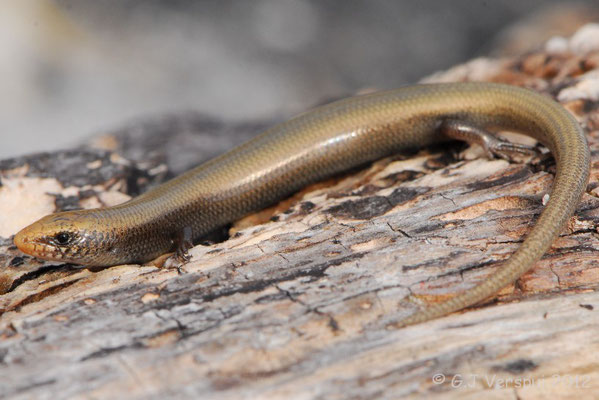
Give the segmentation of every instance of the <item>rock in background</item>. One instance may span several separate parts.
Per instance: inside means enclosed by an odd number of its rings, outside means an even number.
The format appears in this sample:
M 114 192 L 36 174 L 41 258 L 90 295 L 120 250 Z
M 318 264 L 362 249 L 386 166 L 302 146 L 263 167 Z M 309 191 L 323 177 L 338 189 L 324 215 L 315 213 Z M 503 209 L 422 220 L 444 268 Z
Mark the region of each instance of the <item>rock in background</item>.
M 147 118 L 182 110 L 199 110 L 226 121 L 271 120 L 273 115 L 284 116 L 303 111 L 317 101 L 334 96 L 347 96 L 365 88 L 390 88 L 413 82 L 433 72 L 480 55 L 487 55 L 490 48 L 521 52 L 542 44 L 551 35 L 569 35 L 583 22 L 598 18 L 596 0 L 563 1 L 559 0 L 428 1 L 422 2 L 407 0 L 382 1 L 340 0 L 331 1 L 261 0 L 248 1 L 216 0 L 191 1 L 131 0 L 82 1 L 70 0 L 0 1 L 0 159 L 40 151 L 65 149 L 93 134 L 122 126 L 124 120 Z M 531 20 L 514 25 L 512 30 L 505 27 L 525 17 Z

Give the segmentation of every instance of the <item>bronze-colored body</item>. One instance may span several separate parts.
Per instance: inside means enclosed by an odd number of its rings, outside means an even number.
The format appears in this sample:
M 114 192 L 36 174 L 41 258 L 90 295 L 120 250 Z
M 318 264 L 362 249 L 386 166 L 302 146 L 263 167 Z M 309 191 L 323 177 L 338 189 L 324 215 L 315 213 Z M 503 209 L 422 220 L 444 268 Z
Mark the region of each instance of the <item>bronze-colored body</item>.
M 515 280 L 532 266 L 547 250 L 575 209 L 586 186 L 589 172 L 589 151 L 583 132 L 574 118 L 560 105 L 543 96 L 521 88 L 491 83 L 451 83 L 411 86 L 391 91 L 345 99 L 313 110 L 272 128 L 250 141 L 124 204 L 108 208 L 67 212 L 49 215 L 16 234 L 15 242 L 20 249 L 37 257 L 89 265 L 109 265 L 148 261 L 171 250 L 185 227 L 190 227 L 194 241 L 216 228 L 275 202 L 306 185 L 347 169 L 391 154 L 402 149 L 419 147 L 446 140 L 437 127 L 445 120 L 455 120 L 482 127 L 498 127 L 520 131 L 537 139 L 549 148 L 557 161 L 557 171 L 549 203 L 524 243 L 493 277 L 445 303 L 434 306 L 401 322 L 403 326 L 446 314 L 484 299 Z

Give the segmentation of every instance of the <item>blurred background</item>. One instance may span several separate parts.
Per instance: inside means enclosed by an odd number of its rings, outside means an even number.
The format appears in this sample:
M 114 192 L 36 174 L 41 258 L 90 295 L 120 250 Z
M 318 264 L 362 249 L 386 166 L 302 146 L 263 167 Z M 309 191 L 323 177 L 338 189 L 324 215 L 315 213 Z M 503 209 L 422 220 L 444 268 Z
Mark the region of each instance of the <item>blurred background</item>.
M 92 135 L 116 128 L 132 120 L 186 110 L 199 110 L 225 120 L 250 121 L 290 115 L 326 99 L 351 94 L 363 89 L 386 89 L 413 82 L 433 72 L 480 55 L 500 55 L 520 52 L 536 47 L 551 35 L 570 35 L 580 24 L 597 19 L 597 1 L 503 0 L 402 1 L 314 0 L 195 1 L 173 0 L 106 0 L 102 1 L 21 0 L 0 1 L 0 159 L 38 151 L 72 147 Z

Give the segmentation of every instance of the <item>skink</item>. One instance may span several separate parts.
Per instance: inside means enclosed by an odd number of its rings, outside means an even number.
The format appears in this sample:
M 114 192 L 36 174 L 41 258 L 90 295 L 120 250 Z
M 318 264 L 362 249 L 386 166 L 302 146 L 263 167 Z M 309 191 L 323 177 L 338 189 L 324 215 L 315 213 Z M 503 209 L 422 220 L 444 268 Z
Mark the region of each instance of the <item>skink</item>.
M 248 142 L 123 204 L 107 208 L 62 212 L 47 216 L 20 231 L 13 240 L 23 252 L 44 259 L 103 266 L 146 262 L 174 249 L 187 238 L 197 240 L 216 228 L 273 203 L 307 185 L 347 169 L 391 154 L 400 150 L 428 145 L 447 140 L 454 124 L 484 129 L 497 127 L 519 131 L 535 138 L 549 148 L 556 160 L 557 168 L 550 199 L 537 222 L 519 248 L 495 274 L 483 282 L 443 303 L 430 306 L 396 324 L 402 326 L 421 322 L 447 314 L 483 300 L 514 281 L 529 269 L 548 249 L 574 211 L 587 184 L 589 173 L 589 151 L 583 131 L 570 113 L 549 98 L 525 89 L 494 83 L 447 83 L 409 86 L 395 90 L 350 98 L 319 107 L 272 128 Z

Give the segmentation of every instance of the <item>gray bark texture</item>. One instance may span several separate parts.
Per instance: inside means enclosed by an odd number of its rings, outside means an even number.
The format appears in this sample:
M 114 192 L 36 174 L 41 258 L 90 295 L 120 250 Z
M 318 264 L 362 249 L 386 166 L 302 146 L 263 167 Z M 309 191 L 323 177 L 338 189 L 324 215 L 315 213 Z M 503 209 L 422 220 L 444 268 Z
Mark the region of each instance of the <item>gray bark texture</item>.
M 599 254 L 597 180 L 599 125 L 599 26 L 590 26 L 573 37 L 521 57 L 476 60 L 426 79 L 430 81 L 488 80 L 522 85 L 553 96 L 575 114 L 586 130 L 593 155 L 591 181 L 574 217 L 552 248 L 532 270 L 488 301 L 444 318 L 394 331 L 385 326 L 429 304 L 441 302 L 491 276 L 521 243 L 543 208 L 543 197 L 551 188 L 554 166 L 552 159 L 521 163 L 484 159 L 480 151 L 457 144 L 397 155 L 308 188 L 276 206 L 235 223 L 226 239 L 191 249 L 192 260 L 181 271 L 134 265 L 91 269 L 40 261 L 21 254 L 12 244 L 12 234 L 31 221 L 56 210 L 116 204 L 248 138 L 275 122 L 229 125 L 198 114 L 175 115 L 132 124 L 73 150 L 0 161 L 0 399 L 162 399 L 167 398 L 260 399 L 483 398 L 591 398 L 599 389 L 599 269 L 595 260 Z

